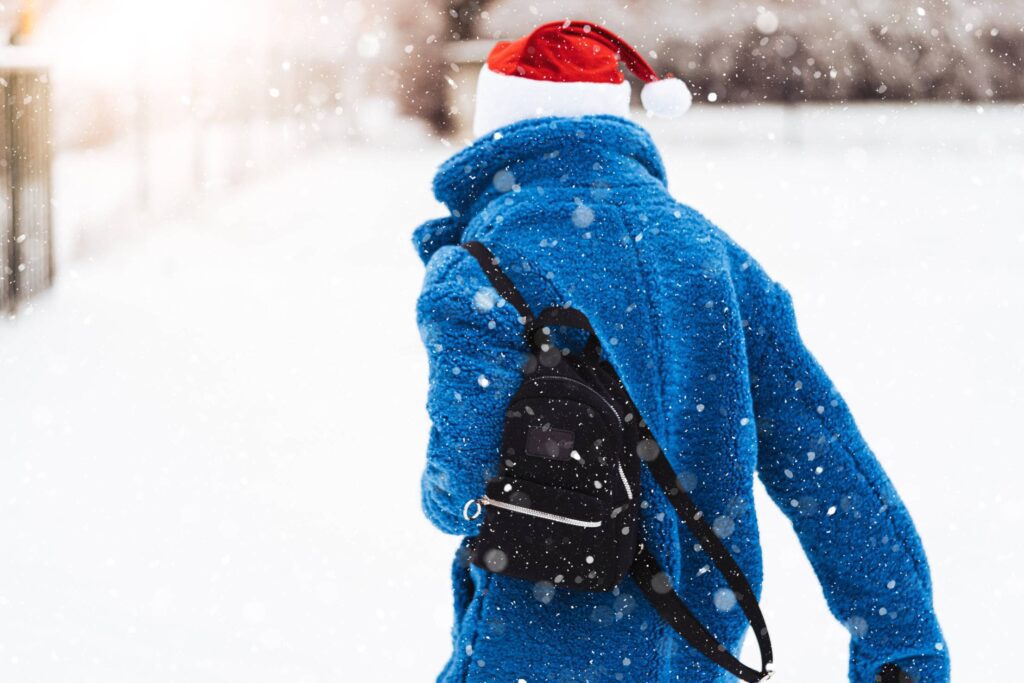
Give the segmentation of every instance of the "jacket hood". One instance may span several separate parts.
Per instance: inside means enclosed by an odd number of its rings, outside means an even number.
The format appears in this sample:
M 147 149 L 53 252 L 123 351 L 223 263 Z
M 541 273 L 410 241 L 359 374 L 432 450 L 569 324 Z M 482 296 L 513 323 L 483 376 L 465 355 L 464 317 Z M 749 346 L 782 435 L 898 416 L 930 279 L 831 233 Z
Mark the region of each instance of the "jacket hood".
M 475 214 L 494 197 L 517 186 L 547 181 L 573 185 L 590 185 L 601 182 L 602 176 L 625 173 L 640 174 L 665 186 L 666 180 L 664 166 L 652 139 L 644 128 L 626 119 L 614 116 L 600 115 L 573 118 L 553 117 L 530 119 L 514 123 L 478 139 L 471 145 L 454 155 L 441 165 L 433 181 L 434 196 L 451 211 L 448 217 L 426 221 L 413 232 L 413 243 L 424 263 L 440 247 L 459 243 L 463 231 Z

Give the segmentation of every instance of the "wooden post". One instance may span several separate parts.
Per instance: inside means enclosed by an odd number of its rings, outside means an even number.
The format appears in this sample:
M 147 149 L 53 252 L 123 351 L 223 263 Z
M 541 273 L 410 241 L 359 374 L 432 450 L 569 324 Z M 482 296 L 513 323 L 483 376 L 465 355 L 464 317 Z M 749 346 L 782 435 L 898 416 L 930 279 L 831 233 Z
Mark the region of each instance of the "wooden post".
M 17 305 L 52 284 L 55 272 L 51 212 L 52 146 L 50 116 L 50 86 L 48 69 L 23 48 L 9 48 L 0 51 L 0 201 L 0 311 L 13 311 Z
M 452 131 L 457 135 L 470 135 L 475 107 L 475 93 L 477 80 L 482 66 L 495 43 L 493 40 L 465 40 L 447 43 L 443 52 L 447 75 L 451 80 L 445 91 Z

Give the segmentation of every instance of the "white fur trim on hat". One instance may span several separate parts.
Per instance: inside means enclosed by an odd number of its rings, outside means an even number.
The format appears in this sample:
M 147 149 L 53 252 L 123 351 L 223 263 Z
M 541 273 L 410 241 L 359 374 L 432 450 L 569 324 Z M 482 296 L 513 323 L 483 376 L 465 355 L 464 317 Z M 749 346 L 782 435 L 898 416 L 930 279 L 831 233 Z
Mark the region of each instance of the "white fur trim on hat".
M 621 83 L 561 82 L 536 80 L 494 72 L 485 64 L 481 70 L 477 84 L 473 132 L 478 137 L 503 126 L 525 119 L 548 116 L 576 116 L 606 114 L 628 117 L 630 100 L 630 85 L 625 80 Z

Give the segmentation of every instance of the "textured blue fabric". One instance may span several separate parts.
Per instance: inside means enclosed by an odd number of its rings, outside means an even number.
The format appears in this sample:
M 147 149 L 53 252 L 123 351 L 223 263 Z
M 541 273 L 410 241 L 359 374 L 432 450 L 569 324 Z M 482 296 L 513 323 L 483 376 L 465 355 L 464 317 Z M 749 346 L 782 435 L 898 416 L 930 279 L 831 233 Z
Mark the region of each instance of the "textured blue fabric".
M 521 380 L 522 329 L 515 310 L 496 294 L 474 260 L 457 243 L 476 239 L 488 245 L 535 309 L 569 303 L 588 314 L 610 358 L 685 485 L 759 592 L 763 572 L 751 490 L 755 471 L 793 525 L 819 579 L 831 611 L 851 632 L 850 681 L 870 683 L 883 662 L 899 660 L 924 683 L 949 680 L 948 653 L 932 607 L 930 578 L 924 552 L 907 511 L 860 434 L 841 396 L 800 340 L 789 295 L 716 226 L 668 194 L 664 169 L 652 140 L 641 127 L 618 117 L 528 119 L 488 135 L 446 161 L 435 178 L 434 191 L 451 215 L 422 225 L 413 240 L 427 267 L 416 316 L 429 358 L 428 410 L 432 423 L 422 487 L 423 508 L 434 525 L 450 534 L 473 535 L 476 523 L 461 518 L 463 503 L 482 494 L 485 480 L 496 468 L 504 408 Z M 697 654 L 660 620 L 630 580 L 608 594 L 544 590 L 524 581 L 488 574 L 455 558 L 452 575 L 455 598 L 453 653 L 439 681 L 722 681 L 729 677 Z M 645 469 L 643 531 L 690 607 L 736 653 L 747 624 L 726 589 Z

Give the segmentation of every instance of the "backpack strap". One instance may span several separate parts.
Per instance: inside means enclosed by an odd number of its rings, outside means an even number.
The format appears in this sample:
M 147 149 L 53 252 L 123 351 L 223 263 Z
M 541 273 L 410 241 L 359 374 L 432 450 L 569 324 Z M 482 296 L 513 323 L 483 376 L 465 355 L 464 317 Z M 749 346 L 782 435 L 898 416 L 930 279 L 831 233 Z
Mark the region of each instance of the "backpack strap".
M 499 260 L 485 245 L 478 241 L 470 241 L 460 245 L 474 257 L 497 292 L 516 309 L 523 320 L 527 345 L 536 350 L 543 344 L 548 343 L 548 335 L 546 331 L 538 335 L 537 332 L 548 326 L 569 327 L 583 330 L 589 334 L 584 351 L 585 358 L 595 363 L 600 355 L 600 344 L 589 321 L 585 315 L 576 309 L 553 306 L 546 308 L 535 316 L 523 296 L 499 266 Z
M 743 572 L 687 492 L 679 486 L 675 470 L 659 447 L 656 457 L 644 461 L 679 516 L 721 573 L 750 624 L 760 651 L 761 670 L 757 671 L 741 662 L 702 625 L 672 589 L 669 580 L 650 551 L 641 544 L 631 572 L 640 589 L 664 619 L 686 640 L 708 658 L 743 681 L 752 682 L 767 680 L 772 674 L 773 652 L 766 624 L 755 595 Z M 656 443 L 647 425 L 640 422 L 640 437 Z
M 771 675 L 770 670 L 762 668 L 760 672 L 740 662 L 700 621 L 689 609 L 672 587 L 669 579 L 652 553 L 641 543 L 631 569 L 631 575 L 645 596 L 661 617 L 667 623 L 695 649 L 715 664 L 743 681 L 753 682 L 765 680 Z
M 512 282 L 498 265 L 499 260 L 483 243 L 476 241 L 470 241 L 460 245 L 476 259 L 487 277 L 498 293 L 519 312 L 520 316 L 525 319 L 525 323 L 528 327 L 534 322 L 535 318 L 525 299 Z

